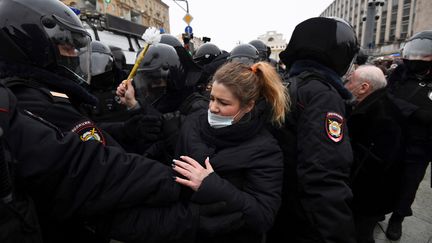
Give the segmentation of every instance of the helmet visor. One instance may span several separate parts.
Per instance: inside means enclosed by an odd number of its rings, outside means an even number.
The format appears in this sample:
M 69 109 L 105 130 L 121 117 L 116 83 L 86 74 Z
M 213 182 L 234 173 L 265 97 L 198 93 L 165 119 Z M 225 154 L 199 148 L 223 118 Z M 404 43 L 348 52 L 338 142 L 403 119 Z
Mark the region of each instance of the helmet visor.
M 232 62 L 237 62 L 242 63 L 247 65 L 251 65 L 255 63 L 256 61 L 257 63 L 257 59 L 254 59 L 249 57 L 241 56 L 236 56 L 238 57 L 233 57 L 229 59 Z
M 113 57 L 107 54 L 103 53 L 96 52 L 92 52 L 91 57 L 91 76 L 95 76 L 106 72 L 112 71 L 113 65 L 114 65 L 114 61 Z
M 403 59 L 414 60 L 432 61 L 432 40 L 428 39 L 414 39 L 408 42 L 407 42 L 405 46 L 403 47 L 402 56 Z
M 79 32 L 68 27 L 60 22 L 59 22 L 54 26 L 48 26 L 52 28 L 44 27 L 56 50 L 55 53 L 56 54 L 57 66 L 67 73 L 72 75 L 79 83 L 85 82 L 89 84 L 90 82 L 90 58 L 91 50 L 90 46 L 91 38 L 88 33 L 83 31 Z
M 136 75 L 134 78 L 134 83 L 136 90 L 138 90 L 140 95 L 145 98 L 146 102 L 153 103 L 159 99 L 162 95 L 166 93 L 167 86 L 167 82 L 166 77 L 164 78 L 161 72 L 158 68 L 157 70 L 151 71 L 142 70 L 138 70 Z

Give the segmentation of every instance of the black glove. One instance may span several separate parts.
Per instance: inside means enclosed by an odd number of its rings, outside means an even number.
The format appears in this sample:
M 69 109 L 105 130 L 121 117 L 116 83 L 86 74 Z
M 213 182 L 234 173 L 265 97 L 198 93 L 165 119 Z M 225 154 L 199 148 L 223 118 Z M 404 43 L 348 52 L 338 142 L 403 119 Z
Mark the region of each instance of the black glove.
M 124 123 L 125 132 L 129 138 L 138 139 L 144 140 L 148 142 L 152 142 L 156 141 L 160 139 L 162 135 L 162 121 L 160 116 L 148 115 L 136 115 L 131 118 Z
M 175 111 L 177 112 L 166 113 L 162 115 L 163 123 L 163 132 L 165 137 L 169 137 L 174 133 L 178 132 L 180 129 L 182 123 L 181 118 L 180 112 L 179 111 Z

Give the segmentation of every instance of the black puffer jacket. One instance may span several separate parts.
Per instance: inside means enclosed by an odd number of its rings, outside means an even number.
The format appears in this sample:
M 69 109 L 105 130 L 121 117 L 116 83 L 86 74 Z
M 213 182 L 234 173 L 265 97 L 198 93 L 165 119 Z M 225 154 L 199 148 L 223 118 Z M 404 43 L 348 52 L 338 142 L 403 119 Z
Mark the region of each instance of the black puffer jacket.
M 355 242 L 354 235 L 354 224 L 350 204 L 352 193 L 348 183 L 353 156 L 346 125 L 345 116 L 346 102 L 352 98 L 348 90 L 344 88 L 342 81 L 338 74 L 326 67 L 312 60 L 298 60 L 292 66 L 289 73 L 290 77 L 306 77 L 296 81 L 297 90 L 292 89 L 291 99 L 295 106 L 287 118 L 286 126 L 275 134 L 279 139 L 284 154 L 285 172 L 284 176 L 283 201 L 274 226 L 269 234 L 268 242 L 273 243 L 277 242 L 314 243 L 323 242 L 342 243 Z M 292 83 L 289 88 L 293 87 Z
M 267 116 L 266 111 L 270 110 L 264 102 L 258 102 L 254 109 L 238 123 L 224 128 L 216 129 L 210 127 L 207 120 L 207 111 L 202 111 L 189 116 L 182 129 L 177 149 L 177 155 L 188 155 L 203 164 L 206 157 L 210 157 L 210 162 L 215 172 L 209 175 L 203 182 L 198 191 L 193 194 L 191 200 L 198 203 L 205 204 L 214 202 L 223 201 L 227 203 L 225 210 L 232 212 L 241 212 L 243 224 L 238 228 L 221 228 L 209 229 L 197 238 L 199 242 L 261 242 L 265 233 L 272 225 L 281 201 L 281 193 L 283 169 L 283 160 L 281 150 L 273 136 L 263 127 Z
M 394 210 L 400 186 L 402 167 L 405 156 L 404 152 L 406 136 L 406 118 L 387 93 L 387 89 L 382 89 L 374 92 L 356 106 L 348 119 L 348 127 L 354 154 L 354 162 L 352 173 L 352 181 L 351 186 L 354 194 L 353 207 L 354 214 L 374 216 L 379 216 L 390 213 Z

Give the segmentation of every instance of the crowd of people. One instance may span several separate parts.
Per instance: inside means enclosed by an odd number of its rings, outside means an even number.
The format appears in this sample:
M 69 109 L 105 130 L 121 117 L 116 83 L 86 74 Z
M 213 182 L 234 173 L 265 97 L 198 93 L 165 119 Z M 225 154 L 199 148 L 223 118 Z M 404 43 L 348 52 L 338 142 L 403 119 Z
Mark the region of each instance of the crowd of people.
M 354 29 L 343 19 L 327 17 L 310 18 L 297 25 L 285 50 L 281 52 L 279 62 L 270 58 L 271 49 L 260 40 L 238 45 L 228 52 L 211 43 L 205 43 L 191 55 L 177 38 L 169 34 L 161 34 L 159 43 L 149 45 L 134 77 L 128 79 L 129 69 L 120 50 L 99 41 L 92 41 L 77 15 L 59 0 L 0 0 L 0 139 L 0 242 L 11 242 L 170 242 L 345 243 L 374 243 L 373 229 L 387 214 L 392 213 L 386 233 L 387 239 L 401 239 L 403 219 L 412 214 L 411 206 L 432 156 L 432 30 L 417 33 L 407 40 L 401 52 L 401 60 L 386 66 L 372 61 L 360 48 Z M 26 17 L 17 17 L 13 10 L 25 9 Z

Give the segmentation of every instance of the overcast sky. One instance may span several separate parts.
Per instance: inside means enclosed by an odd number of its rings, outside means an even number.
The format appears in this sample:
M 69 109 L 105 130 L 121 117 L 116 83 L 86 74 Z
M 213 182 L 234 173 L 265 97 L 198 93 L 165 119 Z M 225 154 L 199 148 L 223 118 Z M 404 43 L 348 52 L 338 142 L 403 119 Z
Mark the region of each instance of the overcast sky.
M 215 44 L 222 49 L 229 51 L 239 42 L 246 43 L 269 31 L 275 31 L 282 34 L 288 43 L 292 32 L 297 24 L 306 19 L 320 15 L 334 0 L 263 0 L 265 1 L 251 0 L 188 0 L 189 8 L 189 12 L 193 19 L 190 25 L 193 30 L 194 36 L 199 37 L 206 36 L 211 38 L 211 42 Z M 181 6 L 179 6 L 172 0 L 163 0 L 169 7 L 171 34 L 176 35 L 183 33 L 187 25 L 183 19 L 186 13 L 181 7 L 186 8 L 186 3 L 183 1 L 175 1 Z

